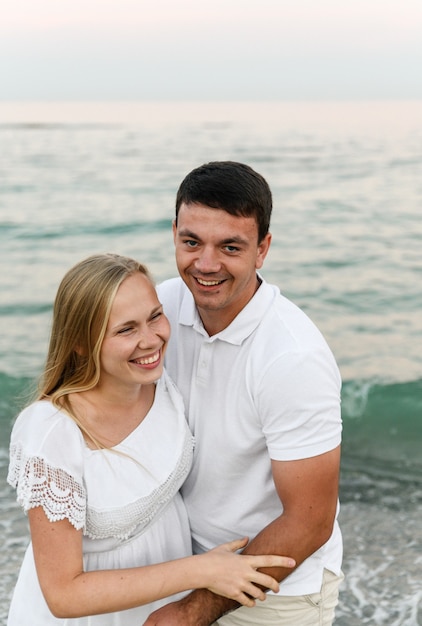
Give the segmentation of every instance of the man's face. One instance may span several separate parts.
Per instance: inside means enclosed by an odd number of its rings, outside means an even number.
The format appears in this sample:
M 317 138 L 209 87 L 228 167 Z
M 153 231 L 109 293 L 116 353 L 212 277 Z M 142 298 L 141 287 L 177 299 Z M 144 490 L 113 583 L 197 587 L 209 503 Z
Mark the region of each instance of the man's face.
M 176 249 L 176 261 L 180 275 L 192 293 L 205 327 L 209 334 L 215 334 L 230 324 L 253 296 L 257 288 L 256 270 L 261 267 L 269 248 L 271 237 L 270 233 L 258 245 L 258 227 L 254 217 L 234 216 L 223 210 L 211 208 L 200 204 L 183 204 L 179 211 L 177 225 L 173 225 L 174 238 Z

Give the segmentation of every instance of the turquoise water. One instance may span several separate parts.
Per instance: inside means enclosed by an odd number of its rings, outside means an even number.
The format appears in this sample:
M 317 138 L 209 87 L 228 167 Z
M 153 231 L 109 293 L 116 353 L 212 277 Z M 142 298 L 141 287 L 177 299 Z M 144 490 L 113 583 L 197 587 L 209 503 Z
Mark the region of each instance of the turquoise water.
M 419 521 L 422 507 L 422 251 L 422 103 L 298 104 L 207 104 L 71 105 L 61 108 L 50 105 L 0 105 L 0 322 L 0 481 L 4 534 L 1 567 L 7 574 L 0 590 L 0 606 L 4 612 L 26 538 L 26 528 L 14 503 L 14 495 L 5 484 L 8 440 L 12 418 L 32 388 L 45 354 L 53 297 L 62 275 L 73 263 L 94 252 L 113 251 L 134 256 L 148 264 L 157 281 L 175 275 L 171 229 L 175 192 L 182 177 L 195 166 L 213 159 L 230 159 L 248 162 L 266 177 L 274 192 L 273 245 L 262 273 L 308 313 L 323 331 L 337 358 L 344 380 L 342 404 L 344 423 L 342 490 L 346 585 L 337 623 L 341 626 L 359 624 L 422 624 L 419 590 L 422 567 L 420 558 L 422 541 Z M 397 578 L 406 571 L 407 581 L 402 590 Z M 374 588 L 367 581 L 377 563 Z M 377 538 L 371 536 L 375 527 L 383 534 Z

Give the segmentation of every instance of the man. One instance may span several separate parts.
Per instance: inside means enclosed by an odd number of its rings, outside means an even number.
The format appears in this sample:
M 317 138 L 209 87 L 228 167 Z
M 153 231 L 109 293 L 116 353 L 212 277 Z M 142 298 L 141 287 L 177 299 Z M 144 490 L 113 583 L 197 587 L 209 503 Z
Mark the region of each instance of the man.
M 263 264 L 271 243 L 269 228 L 272 205 L 271 192 L 264 178 L 243 163 L 214 162 L 195 169 L 183 180 L 176 198 L 176 217 L 173 227 L 177 266 L 181 277 L 159 285 L 159 297 L 170 320 L 172 335 L 166 357 L 167 368 L 184 396 L 189 423 L 196 440 L 194 464 L 182 491 L 191 524 L 194 552 L 202 552 L 234 537 L 249 536 L 250 542 L 244 552 L 285 554 L 296 559 L 296 570 L 279 569 L 274 574 L 281 581 L 279 595 L 270 594 L 253 608 L 237 607 L 235 603 L 203 590 L 194 591 L 181 601 L 167 605 L 149 617 L 146 626 L 206 626 L 212 623 L 222 626 L 261 625 L 316 626 L 332 624 L 341 578 L 342 541 L 337 522 L 341 429 L 340 406 L 341 379 L 334 359 L 322 336 L 307 316 L 257 273 Z

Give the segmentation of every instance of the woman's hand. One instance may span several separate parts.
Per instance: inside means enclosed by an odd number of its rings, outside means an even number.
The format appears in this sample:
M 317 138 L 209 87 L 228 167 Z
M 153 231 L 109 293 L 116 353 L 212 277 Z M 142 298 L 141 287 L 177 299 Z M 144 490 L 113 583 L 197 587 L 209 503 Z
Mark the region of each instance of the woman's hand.
M 255 599 L 265 600 L 266 595 L 261 587 L 277 592 L 279 588 L 279 582 L 269 575 L 257 571 L 258 568 L 277 567 L 294 568 L 295 562 L 292 558 L 274 555 L 244 555 L 234 554 L 238 550 L 244 548 L 248 541 L 248 537 L 223 544 L 200 556 L 203 561 L 203 569 L 202 573 L 205 581 L 204 587 L 217 594 L 234 600 L 245 606 L 251 607 L 255 605 Z

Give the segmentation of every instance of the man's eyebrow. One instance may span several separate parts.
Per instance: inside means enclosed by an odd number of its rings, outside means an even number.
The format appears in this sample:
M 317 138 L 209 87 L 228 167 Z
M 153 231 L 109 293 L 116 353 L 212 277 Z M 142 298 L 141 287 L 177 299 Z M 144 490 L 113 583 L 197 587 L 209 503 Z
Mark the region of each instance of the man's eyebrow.
M 239 236 L 232 236 L 234 237 L 227 238 L 221 241 L 222 244 L 229 244 L 233 243 L 242 244 L 246 244 L 249 242 L 243 238 Z
M 221 245 L 239 244 L 244 245 L 248 244 L 248 241 L 241 237 L 236 235 L 222 240 L 218 243 Z M 199 241 L 201 240 L 200 236 L 191 231 L 187 229 L 180 229 L 178 233 L 179 237 L 188 237 Z
M 182 237 L 190 237 L 193 239 L 200 239 L 200 237 L 193 232 L 187 229 L 181 229 L 178 231 L 178 235 Z

